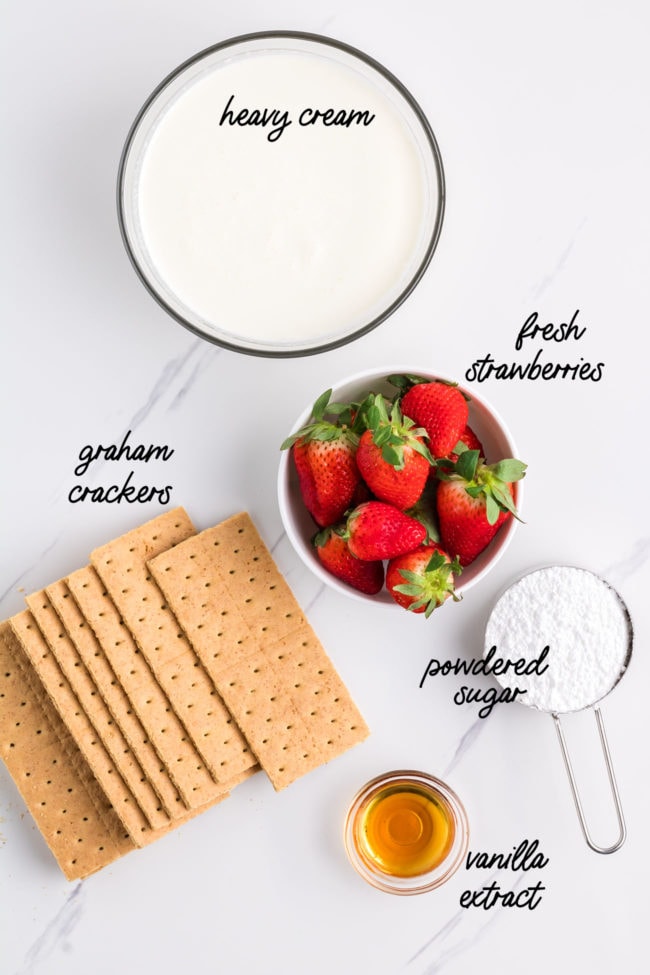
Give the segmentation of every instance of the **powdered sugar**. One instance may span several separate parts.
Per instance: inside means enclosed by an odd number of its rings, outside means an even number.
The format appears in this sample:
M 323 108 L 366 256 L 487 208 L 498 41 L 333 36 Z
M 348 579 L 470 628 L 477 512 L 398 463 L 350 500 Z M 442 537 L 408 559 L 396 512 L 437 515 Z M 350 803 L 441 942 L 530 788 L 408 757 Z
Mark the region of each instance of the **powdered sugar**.
M 631 623 L 626 609 L 619 596 L 606 582 L 587 570 L 566 566 L 550 566 L 525 575 L 508 589 L 495 605 L 486 628 L 485 652 L 495 645 L 499 657 L 512 659 L 537 657 L 548 644 L 547 667 L 541 675 L 518 675 L 509 671 L 497 678 L 504 687 L 517 687 L 527 692 L 520 701 L 544 710 L 559 713 L 578 710 L 595 703 L 612 689 L 627 665 L 632 639 Z

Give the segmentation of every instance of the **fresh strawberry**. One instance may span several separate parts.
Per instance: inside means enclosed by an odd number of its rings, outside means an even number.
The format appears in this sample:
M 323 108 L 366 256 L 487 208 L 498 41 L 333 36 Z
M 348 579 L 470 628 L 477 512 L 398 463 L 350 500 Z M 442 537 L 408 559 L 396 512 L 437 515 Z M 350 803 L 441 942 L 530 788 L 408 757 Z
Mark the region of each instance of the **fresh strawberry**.
M 478 450 L 481 456 L 486 457 L 481 443 L 471 427 L 467 426 L 460 436 L 458 442 L 463 444 L 468 450 Z M 456 462 L 458 458 L 458 452 L 451 452 L 449 458 L 454 462 Z
M 425 544 L 431 544 L 440 541 L 436 507 L 437 480 L 429 478 L 426 486 L 422 494 L 414 506 L 408 509 L 405 513 L 421 522 L 425 528 L 427 533 L 425 540 Z
M 394 506 L 380 501 L 369 501 L 358 506 L 348 516 L 345 536 L 351 553 L 358 558 L 371 561 L 391 558 L 417 548 L 426 539 L 426 529 L 418 520 L 410 517 Z
M 344 527 L 338 528 L 325 528 L 314 536 L 313 542 L 317 556 L 324 567 L 334 576 L 363 593 L 374 595 L 382 589 L 384 581 L 384 566 L 382 560 L 366 561 L 353 556 L 343 535 Z
M 403 414 L 426 431 L 429 439 L 429 449 L 435 458 L 447 457 L 454 448 L 466 427 L 468 418 L 468 406 L 465 398 L 456 385 L 440 381 L 426 381 L 418 377 L 394 376 L 389 380 L 402 389 L 408 389 L 401 397 L 401 409 Z
M 485 549 L 503 523 L 513 516 L 518 517 L 514 501 L 513 483 L 525 475 L 526 465 L 517 460 L 507 459 L 488 466 L 482 461 L 478 450 L 461 450 L 456 463 L 439 471 L 440 483 L 438 487 L 436 501 L 441 540 L 444 547 L 459 558 L 461 565 L 467 566 Z
M 459 452 L 456 448 L 460 446 L 461 450 L 477 450 L 481 458 L 484 459 L 485 455 L 482 445 L 472 428 L 466 426 L 452 452 L 445 458 L 437 458 L 436 467 L 431 469 L 429 481 L 438 481 L 446 473 L 453 471 L 456 462 L 459 456 Z
M 454 575 L 461 573 L 461 567 L 457 559 L 451 560 L 446 552 L 437 544 L 422 546 L 415 551 L 400 556 L 389 561 L 386 576 L 386 586 L 394 600 L 400 605 L 415 613 L 423 613 L 428 618 L 433 611 L 450 597 L 458 599 L 454 591 Z
M 374 496 L 365 482 L 360 478 L 359 482 L 353 496 L 350 507 L 355 507 L 366 501 L 375 500 Z
M 332 525 L 339 521 L 350 506 L 361 481 L 355 458 L 359 435 L 341 420 L 341 407 L 328 403 L 332 390 L 327 390 L 315 403 L 313 409 L 313 421 L 282 442 L 281 449 L 291 448 L 303 501 L 314 519 L 321 526 Z M 337 423 L 325 418 L 328 411 L 337 416 Z
M 376 497 L 403 510 L 414 505 L 421 495 L 428 478 L 433 460 L 424 441 L 425 431 L 415 427 L 411 420 L 403 417 L 398 403 L 393 405 L 389 416 L 384 398 L 380 394 L 370 397 L 364 407 L 363 416 L 368 428 L 361 436 L 356 455 L 357 466 L 365 482 Z

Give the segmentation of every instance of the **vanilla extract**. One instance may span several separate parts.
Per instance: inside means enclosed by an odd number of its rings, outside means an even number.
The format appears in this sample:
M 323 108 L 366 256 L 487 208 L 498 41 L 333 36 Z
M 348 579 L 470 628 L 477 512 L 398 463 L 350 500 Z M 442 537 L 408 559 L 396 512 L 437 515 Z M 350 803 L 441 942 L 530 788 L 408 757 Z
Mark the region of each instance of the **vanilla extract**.
M 550 860 L 539 849 L 539 841 L 536 839 L 532 841 L 524 840 L 508 854 L 498 853 L 489 854 L 481 851 L 474 853 L 468 852 L 466 860 L 466 869 L 476 868 L 481 869 L 506 869 L 527 871 L 531 869 L 540 869 L 546 866 Z
M 466 859 L 466 869 L 507 870 L 524 873 L 530 870 L 541 870 L 549 863 L 549 859 L 539 849 L 539 841 L 525 839 L 508 853 L 468 852 Z M 493 881 L 476 890 L 465 890 L 461 895 L 459 903 L 462 908 L 478 907 L 488 910 L 496 906 L 535 909 L 541 901 L 542 893 L 547 890 L 540 880 L 527 887 L 503 891 L 497 881 Z
M 455 827 L 453 811 L 443 796 L 427 785 L 409 782 L 396 782 L 376 790 L 360 808 L 355 826 L 355 841 L 360 858 L 385 875 L 396 877 L 413 877 L 428 873 L 440 866 L 450 852 L 455 836 Z
M 478 890 L 467 890 L 462 893 L 459 903 L 462 908 L 478 907 L 488 910 L 496 906 L 535 909 L 542 900 L 542 894 L 547 888 L 539 882 L 517 891 L 512 890 L 503 892 L 497 882 L 493 882 Z

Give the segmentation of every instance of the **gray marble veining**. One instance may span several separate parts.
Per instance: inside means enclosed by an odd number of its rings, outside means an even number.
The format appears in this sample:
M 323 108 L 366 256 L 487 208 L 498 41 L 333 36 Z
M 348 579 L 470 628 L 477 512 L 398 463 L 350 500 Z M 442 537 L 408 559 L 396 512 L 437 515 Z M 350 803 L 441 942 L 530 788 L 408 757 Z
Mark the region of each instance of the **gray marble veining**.
M 23 966 L 14 975 L 36 975 L 58 949 L 65 948 L 75 929 L 82 919 L 84 911 L 84 887 L 83 882 L 79 882 L 73 888 L 58 911 L 45 927 L 43 931 L 34 941 L 25 955 Z

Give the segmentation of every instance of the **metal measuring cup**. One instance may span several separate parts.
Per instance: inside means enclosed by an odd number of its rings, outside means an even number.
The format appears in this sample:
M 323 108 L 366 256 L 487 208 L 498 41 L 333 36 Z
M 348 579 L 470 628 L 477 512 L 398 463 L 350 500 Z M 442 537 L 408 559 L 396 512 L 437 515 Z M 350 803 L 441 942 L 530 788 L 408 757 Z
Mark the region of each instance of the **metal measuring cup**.
M 605 580 L 588 570 L 566 565 L 549 565 L 526 574 L 506 589 L 494 606 L 486 627 L 485 654 L 495 644 L 492 638 L 496 624 L 497 614 L 507 613 L 515 602 L 518 588 L 544 573 L 549 574 L 561 569 L 564 574 L 579 573 L 586 574 L 593 585 L 595 579 L 603 588 L 603 594 L 611 604 L 617 606 L 621 616 L 618 620 L 621 644 L 618 648 L 616 668 L 607 686 L 594 693 L 574 693 L 570 702 L 564 701 L 561 707 L 538 705 L 533 699 L 517 698 L 518 702 L 550 714 L 554 722 L 580 824 L 587 844 L 594 851 L 602 854 L 613 853 L 621 847 L 626 837 L 626 826 L 601 712 L 599 704 L 616 686 L 626 671 L 631 658 L 633 642 L 633 629 L 629 611 L 617 591 Z M 619 829 L 619 835 L 615 842 L 608 846 L 600 846 L 593 840 L 588 827 L 560 717 L 562 714 L 593 710 L 597 725 Z M 520 646 L 518 656 L 523 657 L 536 657 L 547 642 L 541 633 L 535 646 Z M 569 607 L 560 607 L 556 622 L 562 622 L 562 613 L 571 613 L 573 617 L 565 623 L 574 624 L 581 607 L 579 598 Z M 495 678 L 502 687 L 516 687 L 516 679 L 509 675 L 506 682 L 502 676 L 495 674 Z M 525 604 L 532 614 L 536 613 L 536 602 L 528 593 Z M 549 595 L 542 590 L 538 600 L 547 600 Z

